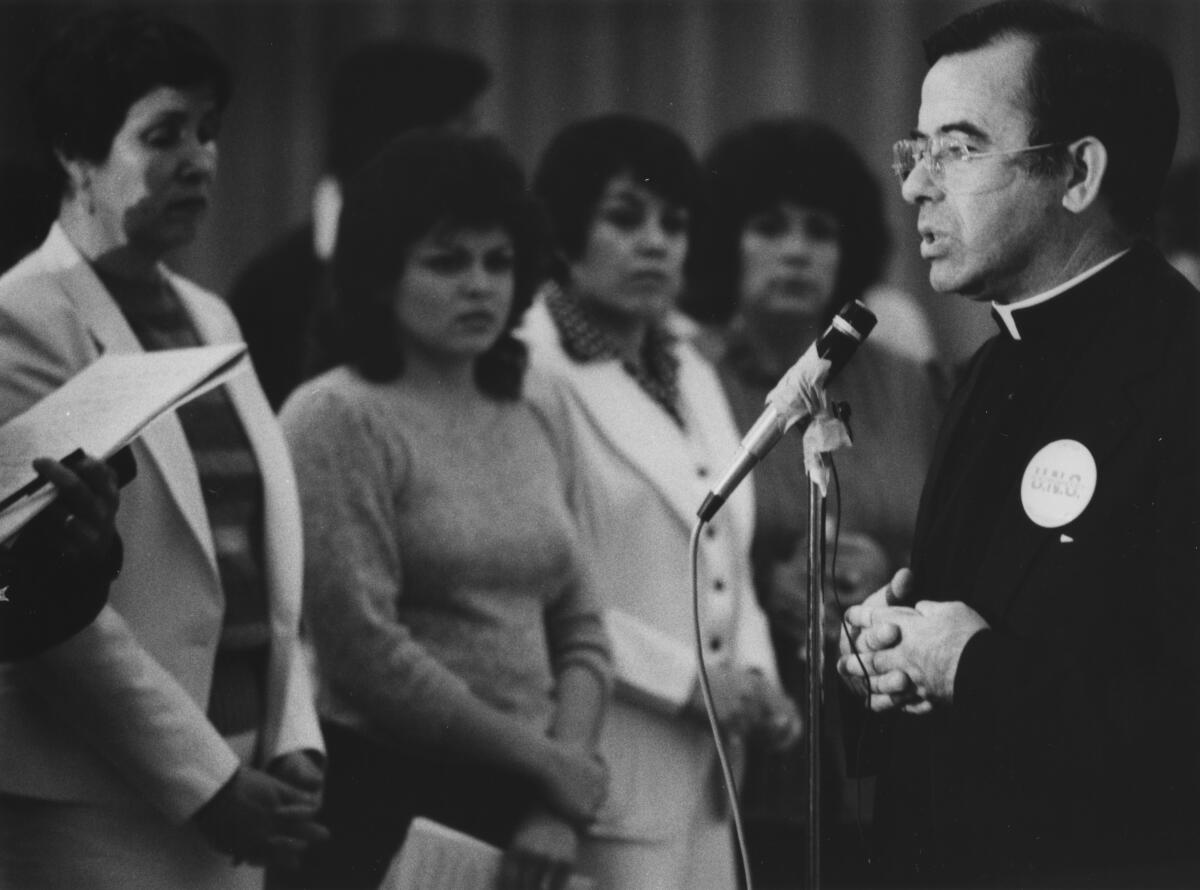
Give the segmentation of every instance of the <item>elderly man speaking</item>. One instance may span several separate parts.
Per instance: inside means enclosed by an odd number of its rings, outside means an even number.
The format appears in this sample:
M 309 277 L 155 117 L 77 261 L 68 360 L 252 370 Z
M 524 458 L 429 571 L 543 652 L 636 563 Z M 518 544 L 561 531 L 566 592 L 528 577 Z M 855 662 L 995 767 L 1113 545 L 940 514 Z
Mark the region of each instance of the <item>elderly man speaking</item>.
M 917 128 L 893 149 L 903 197 L 918 209 L 917 226 L 933 289 L 991 303 L 999 332 L 975 355 L 948 410 L 920 506 L 911 567 L 849 614 L 838 667 L 849 687 L 867 698 L 877 766 L 876 850 L 881 883 L 924 886 L 1200 886 L 1200 781 L 1200 700 L 1197 443 L 1197 293 L 1145 239 L 1174 149 L 1179 113 L 1172 74 L 1160 53 L 1077 12 L 1041 2 L 1000 2 L 965 14 L 930 36 Z

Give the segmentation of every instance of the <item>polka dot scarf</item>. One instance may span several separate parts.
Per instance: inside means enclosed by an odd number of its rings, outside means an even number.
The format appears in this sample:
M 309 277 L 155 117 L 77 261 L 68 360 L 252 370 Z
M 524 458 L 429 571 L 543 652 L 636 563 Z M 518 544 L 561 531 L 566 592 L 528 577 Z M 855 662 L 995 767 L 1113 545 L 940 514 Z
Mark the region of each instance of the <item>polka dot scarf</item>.
M 623 369 L 654 402 L 664 409 L 678 426 L 684 427 L 678 382 L 679 361 L 674 351 L 675 336 L 656 323 L 649 327 L 643 344 L 641 362 L 635 363 L 624 359 L 616 339 L 598 328 L 588 319 L 575 300 L 568 296 L 558 286 L 547 287 L 544 295 L 548 310 L 557 328 L 564 351 L 572 360 L 581 363 L 617 358 Z

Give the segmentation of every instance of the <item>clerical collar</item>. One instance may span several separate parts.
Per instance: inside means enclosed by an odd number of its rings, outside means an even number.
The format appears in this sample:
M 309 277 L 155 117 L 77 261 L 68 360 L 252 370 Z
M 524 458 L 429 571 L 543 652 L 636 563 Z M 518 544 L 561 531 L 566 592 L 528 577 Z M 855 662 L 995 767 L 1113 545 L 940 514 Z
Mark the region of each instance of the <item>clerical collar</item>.
M 1128 253 L 1130 248 L 1126 248 L 1067 281 L 1045 292 L 1007 304 L 992 303 L 993 315 L 1005 331 L 1015 340 L 1022 340 L 1021 325 L 1025 325 L 1035 316 L 1027 312 L 1032 308 L 1046 303 L 1075 287 L 1086 279 L 1090 278 L 1109 266 Z M 1019 326 L 1017 318 L 1018 313 L 1024 313 Z

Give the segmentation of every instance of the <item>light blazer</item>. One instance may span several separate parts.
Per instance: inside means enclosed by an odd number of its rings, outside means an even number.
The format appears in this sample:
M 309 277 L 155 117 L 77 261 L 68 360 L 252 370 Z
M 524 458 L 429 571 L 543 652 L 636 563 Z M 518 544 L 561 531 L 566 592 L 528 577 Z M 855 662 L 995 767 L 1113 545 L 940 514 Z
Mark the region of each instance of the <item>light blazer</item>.
M 684 829 L 700 795 L 713 796 L 717 789 L 715 748 L 706 728 L 679 715 L 697 678 L 690 579 L 689 540 L 700 504 L 740 442 L 737 429 L 713 369 L 687 343 L 678 343 L 680 389 L 689 428 L 686 436 L 613 360 L 577 364 L 563 352 L 554 323 L 540 301 L 530 310 L 521 335 L 531 347 L 531 362 L 559 384 L 553 391 L 530 388 L 528 396 L 563 417 L 576 467 L 572 496 L 584 543 L 594 559 L 600 599 L 609 614 L 606 624 L 613 642 L 616 694 L 605 721 L 600 749 L 610 769 L 610 790 L 593 833 L 603 836 L 641 840 L 665 839 Z M 752 485 L 747 481 L 734 493 L 702 537 L 699 558 L 701 609 L 708 663 L 727 660 L 761 669 L 775 683 L 778 679 L 766 623 L 752 586 L 749 552 L 753 520 Z
M 122 491 L 117 526 L 125 546 L 125 563 L 97 620 L 71 641 L 32 661 L 0 670 L 0 790 L 39 798 L 87 801 L 143 800 L 178 822 L 187 819 L 232 776 L 239 759 L 205 717 L 215 654 L 222 627 L 223 603 L 211 534 L 194 461 L 179 421 L 172 413 L 150 426 L 134 445 L 138 477 Z M 57 223 L 41 247 L 0 279 L 0 422 L 9 419 L 106 352 L 141 352 L 141 346 L 116 304 Z M 297 636 L 302 576 L 302 539 L 295 481 L 282 433 L 249 367 L 226 385 L 259 464 L 264 489 L 264 554 L 272 636 L 268 673 L 266 722 L 259 746 L 264 761 L 291 750 L 322 748 L 309 681 Z M 238 342 L 241 334 L 221 299 L 168 272 L 204 343 Z

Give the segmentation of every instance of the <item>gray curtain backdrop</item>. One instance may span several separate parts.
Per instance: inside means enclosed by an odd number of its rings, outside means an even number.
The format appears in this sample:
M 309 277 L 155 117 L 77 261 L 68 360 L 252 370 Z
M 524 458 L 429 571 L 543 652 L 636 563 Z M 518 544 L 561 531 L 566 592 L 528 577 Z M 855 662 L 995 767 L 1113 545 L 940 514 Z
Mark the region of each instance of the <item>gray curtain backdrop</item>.
M 760 115 L 793 112 L 813 113 L 837 127 L 859 146 L 887 190 L 894 243 L 889 280 L 919 296 L 930 311 L 942 350 L 951 358 L 966 355 L 991 328 L 986 313 L 957 299 L 930 293 L 918 255 L 913 214 L 901 201 L 889 169 L 891 141 L 909 132 L 915 121 L 924 66 L 919 44 L 922 36 L 954 15 L 980 4 L 973 0 L 378 0 L 164 0 L 148 3 L 195 26 L 212 40 L 235 70 L 236 93 L 223 129 L 217 201 L 199 240 L 177 259 L 179 268 L 220 293 L 249 258 L 290 225 L 305 218 L 323 159 L 325 90 L 329 75 L 338 56 L 366 39 L 405 34 L 474 50 L 492 65 L 495 82 L 480 107 L 482 128 L 498 133 L 530 168 L 554 131 L 577 117 L 610 110 L 640 112 L 677 127 L 699 153 L 723 130 Z M 1183 118 L 1178 158 L 1200 154 L 1200 3 L 1193 0 L 1093 0 L 1082 4 L 1104 21 L 1146 36 L 1169 53 L 1178 79 Z M 106 4 L 0 1 L 0 156 L 27 154 L 31 142 L 21 86 L 22 74 L 45 36 L 79 9 Z

